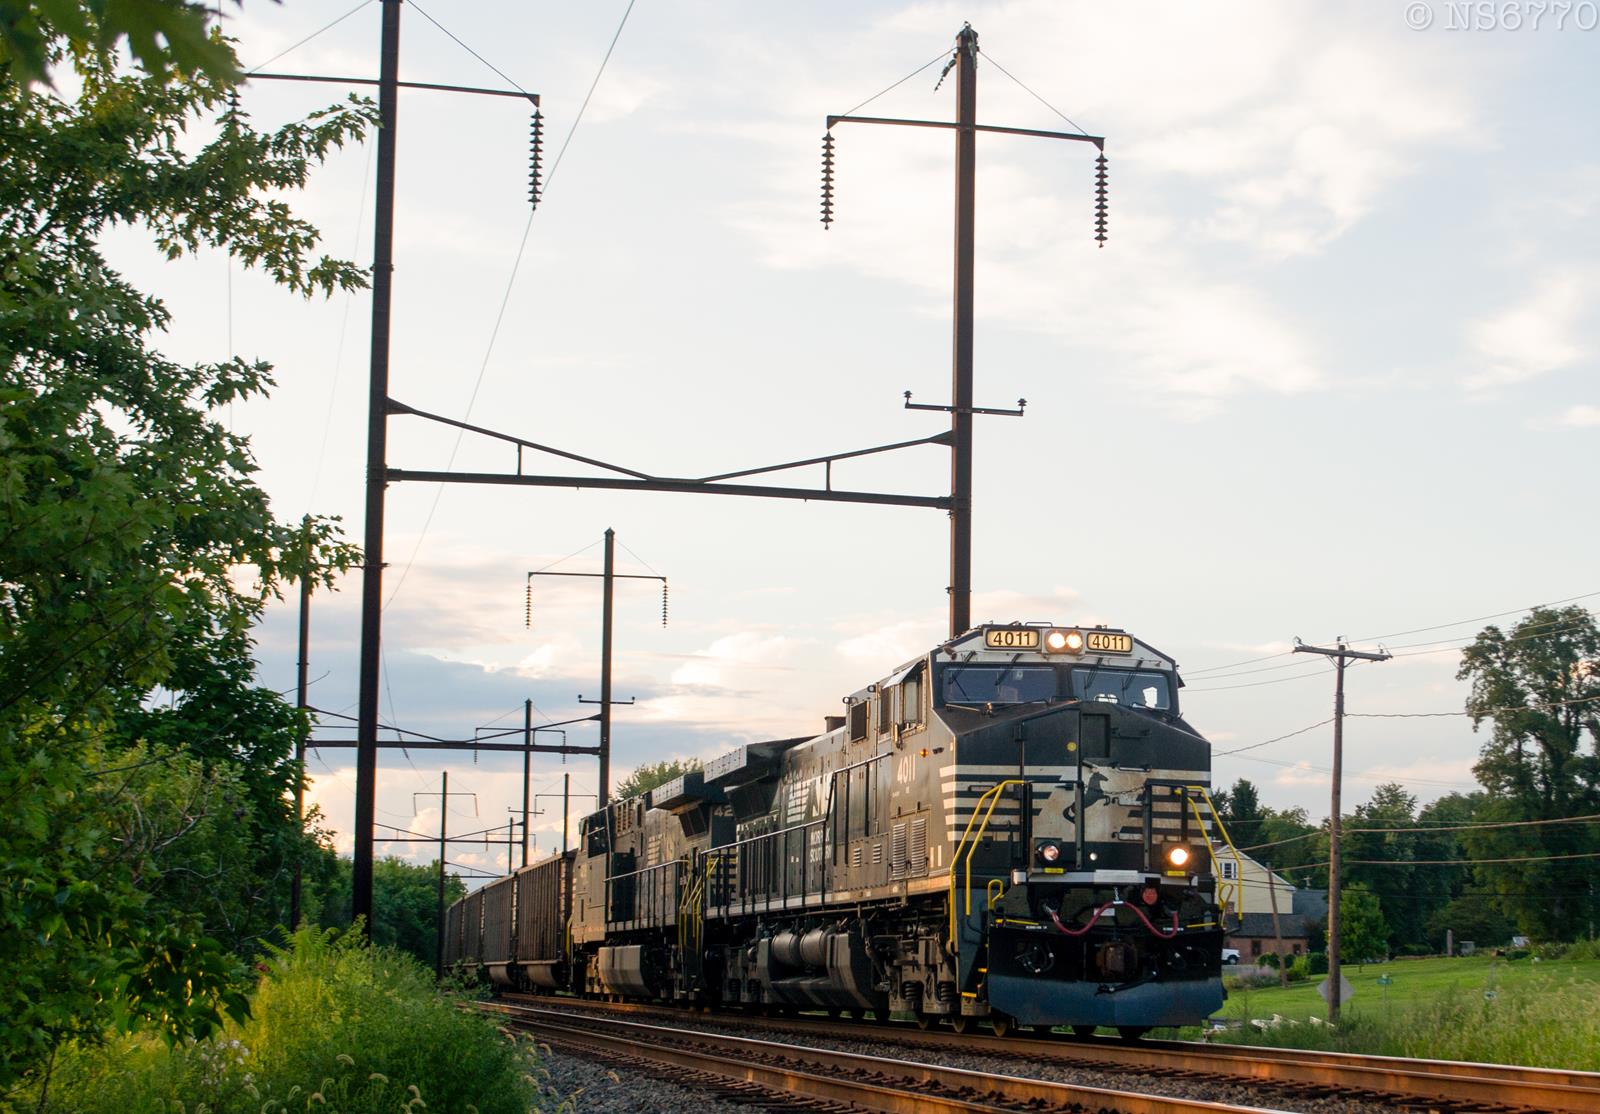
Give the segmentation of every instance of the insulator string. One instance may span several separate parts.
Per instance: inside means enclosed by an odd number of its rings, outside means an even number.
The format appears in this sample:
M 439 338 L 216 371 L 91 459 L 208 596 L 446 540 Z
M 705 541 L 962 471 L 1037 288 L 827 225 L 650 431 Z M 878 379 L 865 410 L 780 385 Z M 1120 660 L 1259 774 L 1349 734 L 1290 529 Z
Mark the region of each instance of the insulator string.
M 529 192 L 530 207 L 536 209 L 540 200 L 541 192 L 542 157 L 542 114 L 535 106 L 530 123 Z
M 525 585 L 525 629 L 531 629 L 532 596 L 531 585 L 531 578 L 529 578 Z
M 662 579 L 662 597 L 661 601 L 662 621 L 662 626 L 665 628 L 668 624 L 668 584 L 665 578 Z
M 823 136 L 822 159 L 821 206 L 821 221 L 827 230 L 833 221 L 833 152 L 834 138 L 830 131 Z
M 1108 203 L 1108 173 L 1107 169 L 1108 163 L 1106 156 L 1102 153 L 1096 159 L 1096 203 L 1095 208 L 1096 216 L 1095 225 L 1097 246 L 1102 248 L 1107 239 Z

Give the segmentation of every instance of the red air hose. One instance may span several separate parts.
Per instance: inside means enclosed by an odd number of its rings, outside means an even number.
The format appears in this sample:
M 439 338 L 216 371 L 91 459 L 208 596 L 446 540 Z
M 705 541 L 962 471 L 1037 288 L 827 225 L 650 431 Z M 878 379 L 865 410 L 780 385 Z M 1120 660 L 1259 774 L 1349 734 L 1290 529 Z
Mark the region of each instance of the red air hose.
M 1089 932 L 1106 910 L 1118 905 L 1119 901 L 1113 900 L 1106 903 L 1094 910 L 1087 923 L 1080 928 L 1068 928 L 1060 919 L 1057 911 L 1046 909 L 1059 932 L 1071 936 L 1083 936 Z M 1179 935 L 1178 915 L 1176 911 L 1172 914 L 1172 927 L 1170 931 L 1164 931 L 1155 927 L 1142 910 L 1134 903 L 1121 903 L 1133 910 L 1151 933 L 1161 939 L 1171 939 Z

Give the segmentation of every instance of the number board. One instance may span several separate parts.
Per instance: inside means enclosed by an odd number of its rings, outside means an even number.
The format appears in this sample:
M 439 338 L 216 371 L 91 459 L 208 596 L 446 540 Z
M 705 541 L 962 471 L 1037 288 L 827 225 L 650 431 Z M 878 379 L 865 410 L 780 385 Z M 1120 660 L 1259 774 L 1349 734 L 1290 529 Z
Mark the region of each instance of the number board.
M 1131 654 L 1133 650 L 1133 638 L 1125 634 L 1096 631 L 1084 631 L 1085 647 L 1090 652 L 1098 653 Z
M 985 627 L 984 632 L 984 643 L 986 648 L 995 649 L 1013 649 L 1017 650 L 1038 649 L 1040 645 L 1040 633 L 1038 629 L 1032 628 L 998 627 Z

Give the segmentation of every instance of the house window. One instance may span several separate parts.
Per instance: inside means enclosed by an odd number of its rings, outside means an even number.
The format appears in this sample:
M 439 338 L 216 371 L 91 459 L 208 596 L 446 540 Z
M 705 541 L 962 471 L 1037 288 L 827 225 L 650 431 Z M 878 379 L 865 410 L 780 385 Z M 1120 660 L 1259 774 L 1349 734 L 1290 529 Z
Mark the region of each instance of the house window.
M 1226 881 L 1237 881 L 1237 862 L 1229 860 L 1223 860 L 1221 864 L 1222 868 L 1222 878 Z
M 1252 957 L 1261 955 L 1261 942 L 1258 938 L 1251 941 L 1251 953 Z

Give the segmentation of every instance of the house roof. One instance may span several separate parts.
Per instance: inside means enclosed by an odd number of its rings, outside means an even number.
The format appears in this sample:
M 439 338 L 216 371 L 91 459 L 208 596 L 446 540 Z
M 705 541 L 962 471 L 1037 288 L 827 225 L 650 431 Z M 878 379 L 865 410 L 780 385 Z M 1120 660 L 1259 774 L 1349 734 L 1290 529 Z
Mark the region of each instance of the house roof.
M 1239 926 L 1227 934 L 1236 937 L 1249 937 L 1274 938 L 1278 933 L 1274 933 L 1273 916 L 1269 913 L 1246 913 L 1241 916 Z M 1283 913 L 1278 916 L 1278 931 L 1285 939 L 1299 939 L 1307 936 L 1307 918 L 1295 914 Z
M 1328 910 L 1327 893 L 1325 889 L 1315 889 L 1305 888 L 1295 891 L 1292 898 L 1292 912 L 1305 917 L 1311 921 L 1317 921 L 1326 917 Z

